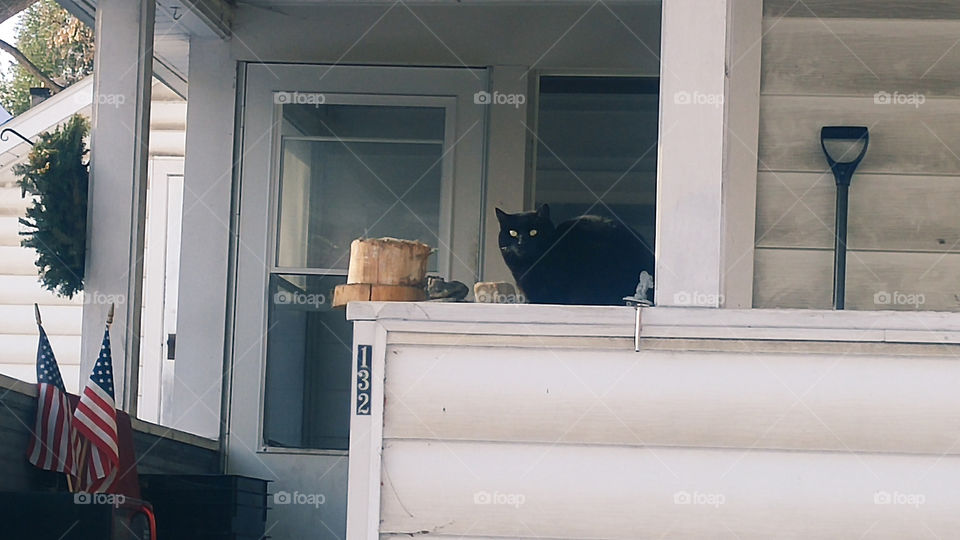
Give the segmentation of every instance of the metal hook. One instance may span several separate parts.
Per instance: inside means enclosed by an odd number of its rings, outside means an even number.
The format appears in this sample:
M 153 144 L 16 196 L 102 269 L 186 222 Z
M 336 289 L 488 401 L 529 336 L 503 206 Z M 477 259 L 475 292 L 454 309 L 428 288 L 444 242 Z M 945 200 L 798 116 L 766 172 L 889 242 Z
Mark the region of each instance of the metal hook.
M 22 139 L 24 141 L 32 146 L 35 144 L 35 143 L 12 128 L 4 128 L 0 133 L 0 141 L 5 141 L 9 140 L 8 134 L 11 133 Z

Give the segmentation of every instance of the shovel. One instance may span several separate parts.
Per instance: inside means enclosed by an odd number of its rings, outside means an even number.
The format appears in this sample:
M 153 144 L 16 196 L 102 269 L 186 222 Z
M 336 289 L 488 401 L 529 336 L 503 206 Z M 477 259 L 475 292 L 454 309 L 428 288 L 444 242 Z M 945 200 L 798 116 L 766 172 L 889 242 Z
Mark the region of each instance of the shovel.
M 845 297 L 846 251 L 847 243 L 847 223 L 849 188 L 854 172 L 866 153 L 869 141 L 868 127 L 860 126 L 826 126 L 821 128 L 821 145 L 827 161 L 834 175 L 837 189 L 836 206 L 833 303 L 834 309 L 840 310 L 844 309 Z M 847 161 L 838 161 L 832 157 L 826 146 L 828 140 L 862 141 L 862 148 L 859 153 L 854 159 Z

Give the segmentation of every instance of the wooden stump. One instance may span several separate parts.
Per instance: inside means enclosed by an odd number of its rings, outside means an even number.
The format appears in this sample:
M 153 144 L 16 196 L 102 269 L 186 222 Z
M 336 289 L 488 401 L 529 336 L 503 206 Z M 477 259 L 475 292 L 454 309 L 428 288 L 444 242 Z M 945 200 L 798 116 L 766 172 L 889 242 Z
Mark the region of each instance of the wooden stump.
M 383 285 L 363 283 L 359 284 L 346 284 L 335 286 L 332 307 L 341 307 L 352 301 L 422 301 L 426 299 L 426 294 L 424 288 L 399 285 Z
M 423 286 L 426 275 L 428 258 L 432 250 L 428 245 L 419 242 L 389 238 L 357 239 L 352 242 L 347 281 L 348 285 L 362 283 L 386 285 Z
M 341 307 L 352 301 L 421 301 L 426 299 L 426 294 L 424 289 L 428 258 L 433 249 L 420 242 L 390 238 L 378 239 L 357 239 L 352 242 L 347 280 L 347 284 L 337 286 L 334 291 L 333 307 Z

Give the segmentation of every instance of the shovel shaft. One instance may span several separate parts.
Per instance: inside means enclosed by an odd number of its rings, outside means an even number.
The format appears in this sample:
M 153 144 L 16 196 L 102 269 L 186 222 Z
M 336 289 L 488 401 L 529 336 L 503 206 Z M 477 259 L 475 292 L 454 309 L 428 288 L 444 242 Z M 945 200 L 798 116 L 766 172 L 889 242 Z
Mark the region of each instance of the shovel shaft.
M 837 191 L 836 200 L 836 214 L 835 235 L 833 309 L 842 310 L 845 306 L 845 289 L 847 230 L 848 192 L 854 172 L 866 153 L 869 142 L 869 131 L 867 127 L 861 126 L 823 126 L 820 135 L 821 147 L 835 178 Z M 839 160 L 832 157 L 825 143 L 829 140 L 842 140 L 862 142 L 862 146 L 858 154 L 851 160 Z M 839 158 L 847 157 L 845 152 Z
M 838 310 L 843 310 L 845 306 L 845 283 L 846 263 L 848 195 L 849 185 L 837 184 L 835 240 L 833 307 Z

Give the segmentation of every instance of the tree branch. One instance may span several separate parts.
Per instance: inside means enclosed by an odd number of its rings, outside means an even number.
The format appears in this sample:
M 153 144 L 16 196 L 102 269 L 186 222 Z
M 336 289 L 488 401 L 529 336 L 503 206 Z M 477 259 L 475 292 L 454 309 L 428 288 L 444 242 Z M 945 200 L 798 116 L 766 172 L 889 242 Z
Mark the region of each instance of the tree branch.
M 64 87 L 58 84 L 50 78 L 23 54 L 18 48 L 0 39 L 0 48 L 14 57 L 16 61 L 50 88 L 52 95 L 64 89 Z

